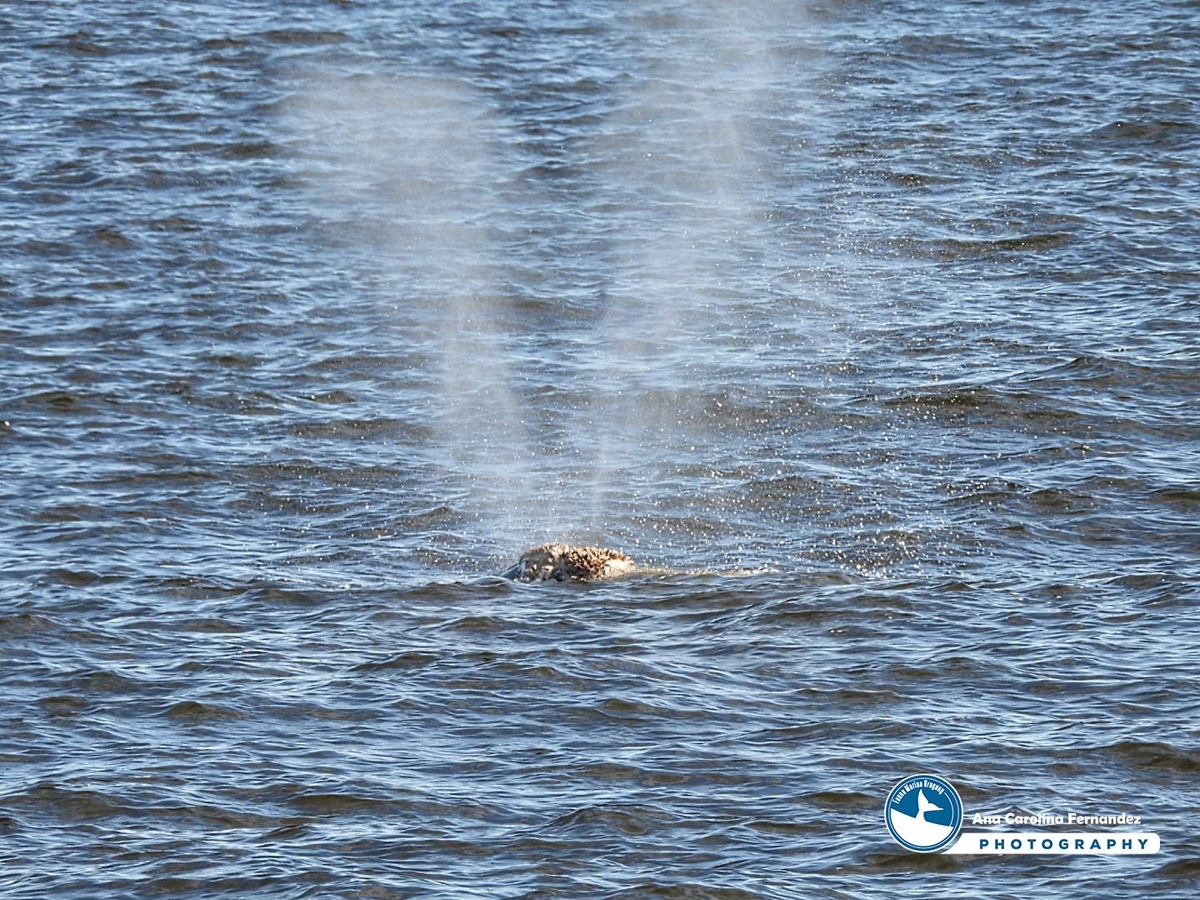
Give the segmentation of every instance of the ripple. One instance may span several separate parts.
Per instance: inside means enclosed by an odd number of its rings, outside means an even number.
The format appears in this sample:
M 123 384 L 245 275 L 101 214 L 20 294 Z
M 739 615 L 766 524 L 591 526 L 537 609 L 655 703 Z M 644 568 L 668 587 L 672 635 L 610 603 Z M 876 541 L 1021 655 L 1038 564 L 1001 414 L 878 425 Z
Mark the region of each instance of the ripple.
M 173 704 L 166 710 L 165 715 L 170 718 L 188 722 L 203 722 L 215 720 L 225 720 L 246 718 L 243 714 L 233 709 L 220 705 L 191 700 L 185 700 Z
M 1160 769 L 1181 774 L 1194 773 L 1200 766 L 1200 753 L 1180 749 L 1170 745 L 1152 742 L 1123 741 L 1100 749 L 1121 761 L 1152 770 Z

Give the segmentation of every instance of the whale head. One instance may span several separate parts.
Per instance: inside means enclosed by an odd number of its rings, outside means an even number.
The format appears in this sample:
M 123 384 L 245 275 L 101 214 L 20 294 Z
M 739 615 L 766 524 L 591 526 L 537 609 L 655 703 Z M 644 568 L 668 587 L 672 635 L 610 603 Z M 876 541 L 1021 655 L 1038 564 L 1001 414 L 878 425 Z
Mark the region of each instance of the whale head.
M 583 581 L 615 577 L 633 571 L 636 564 L 625 554 L 607 548 L 581 547 L 552 543 L 531 548 L 522 554 L 518 563 L 503 573 L 504 577 L 523 582 L 556 581 L 578 580 Z

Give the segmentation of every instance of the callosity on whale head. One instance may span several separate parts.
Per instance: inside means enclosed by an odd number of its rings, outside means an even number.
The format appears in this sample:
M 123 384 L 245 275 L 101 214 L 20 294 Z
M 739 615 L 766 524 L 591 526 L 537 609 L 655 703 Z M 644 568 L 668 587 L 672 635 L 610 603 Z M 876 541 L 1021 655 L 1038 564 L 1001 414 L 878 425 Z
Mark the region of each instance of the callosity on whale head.
M 526 550 L 516 565 L 503 573 L 504 577 L 525 582 L 578 580 L 585 581 L 617 577 L 634 571 L 636 567 L 634 561 L 621 552 L 607 548 L 587 547 L 577 547 L 564 544 L 546 544 Z

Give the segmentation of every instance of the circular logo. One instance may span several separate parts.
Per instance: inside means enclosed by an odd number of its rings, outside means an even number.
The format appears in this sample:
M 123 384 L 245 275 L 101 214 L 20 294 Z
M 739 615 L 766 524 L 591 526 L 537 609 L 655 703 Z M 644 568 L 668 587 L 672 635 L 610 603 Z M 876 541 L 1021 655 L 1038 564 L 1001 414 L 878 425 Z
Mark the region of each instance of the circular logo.
M 907 777 L 891 790 L 885 806 L 885 821 L 892 836 L 902 847 L 917 852 L 936 852 L 949 846 L 957 836 L 962 826 L 963 806 L 958 793 L 948 781 L 937 776 L 921 774 Z

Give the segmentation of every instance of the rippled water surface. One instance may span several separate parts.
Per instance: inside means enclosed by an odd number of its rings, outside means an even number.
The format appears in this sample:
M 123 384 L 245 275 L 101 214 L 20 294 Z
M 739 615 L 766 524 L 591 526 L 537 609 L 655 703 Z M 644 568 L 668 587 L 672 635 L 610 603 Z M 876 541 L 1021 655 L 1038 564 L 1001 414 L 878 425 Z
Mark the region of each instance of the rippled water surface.
M 1200 878 L 1198 669 L 1200 301 L 1200 11 L 1194 2 L 672 2 L 141 2 L 0 4 L 0 892 L 6 897 L 820 897 L 993 895 L 1193 896 Z M 914 771 L 948 777 L 971 813 L 1136 813 L 1163 841 L 1157 857 L 961 857 L 904 852 L 883 827 L 887 791 Z M 525 547 L 551 539 L 621 547 L 648 571 L 611 583 L 519 585 L 494 577 Z

